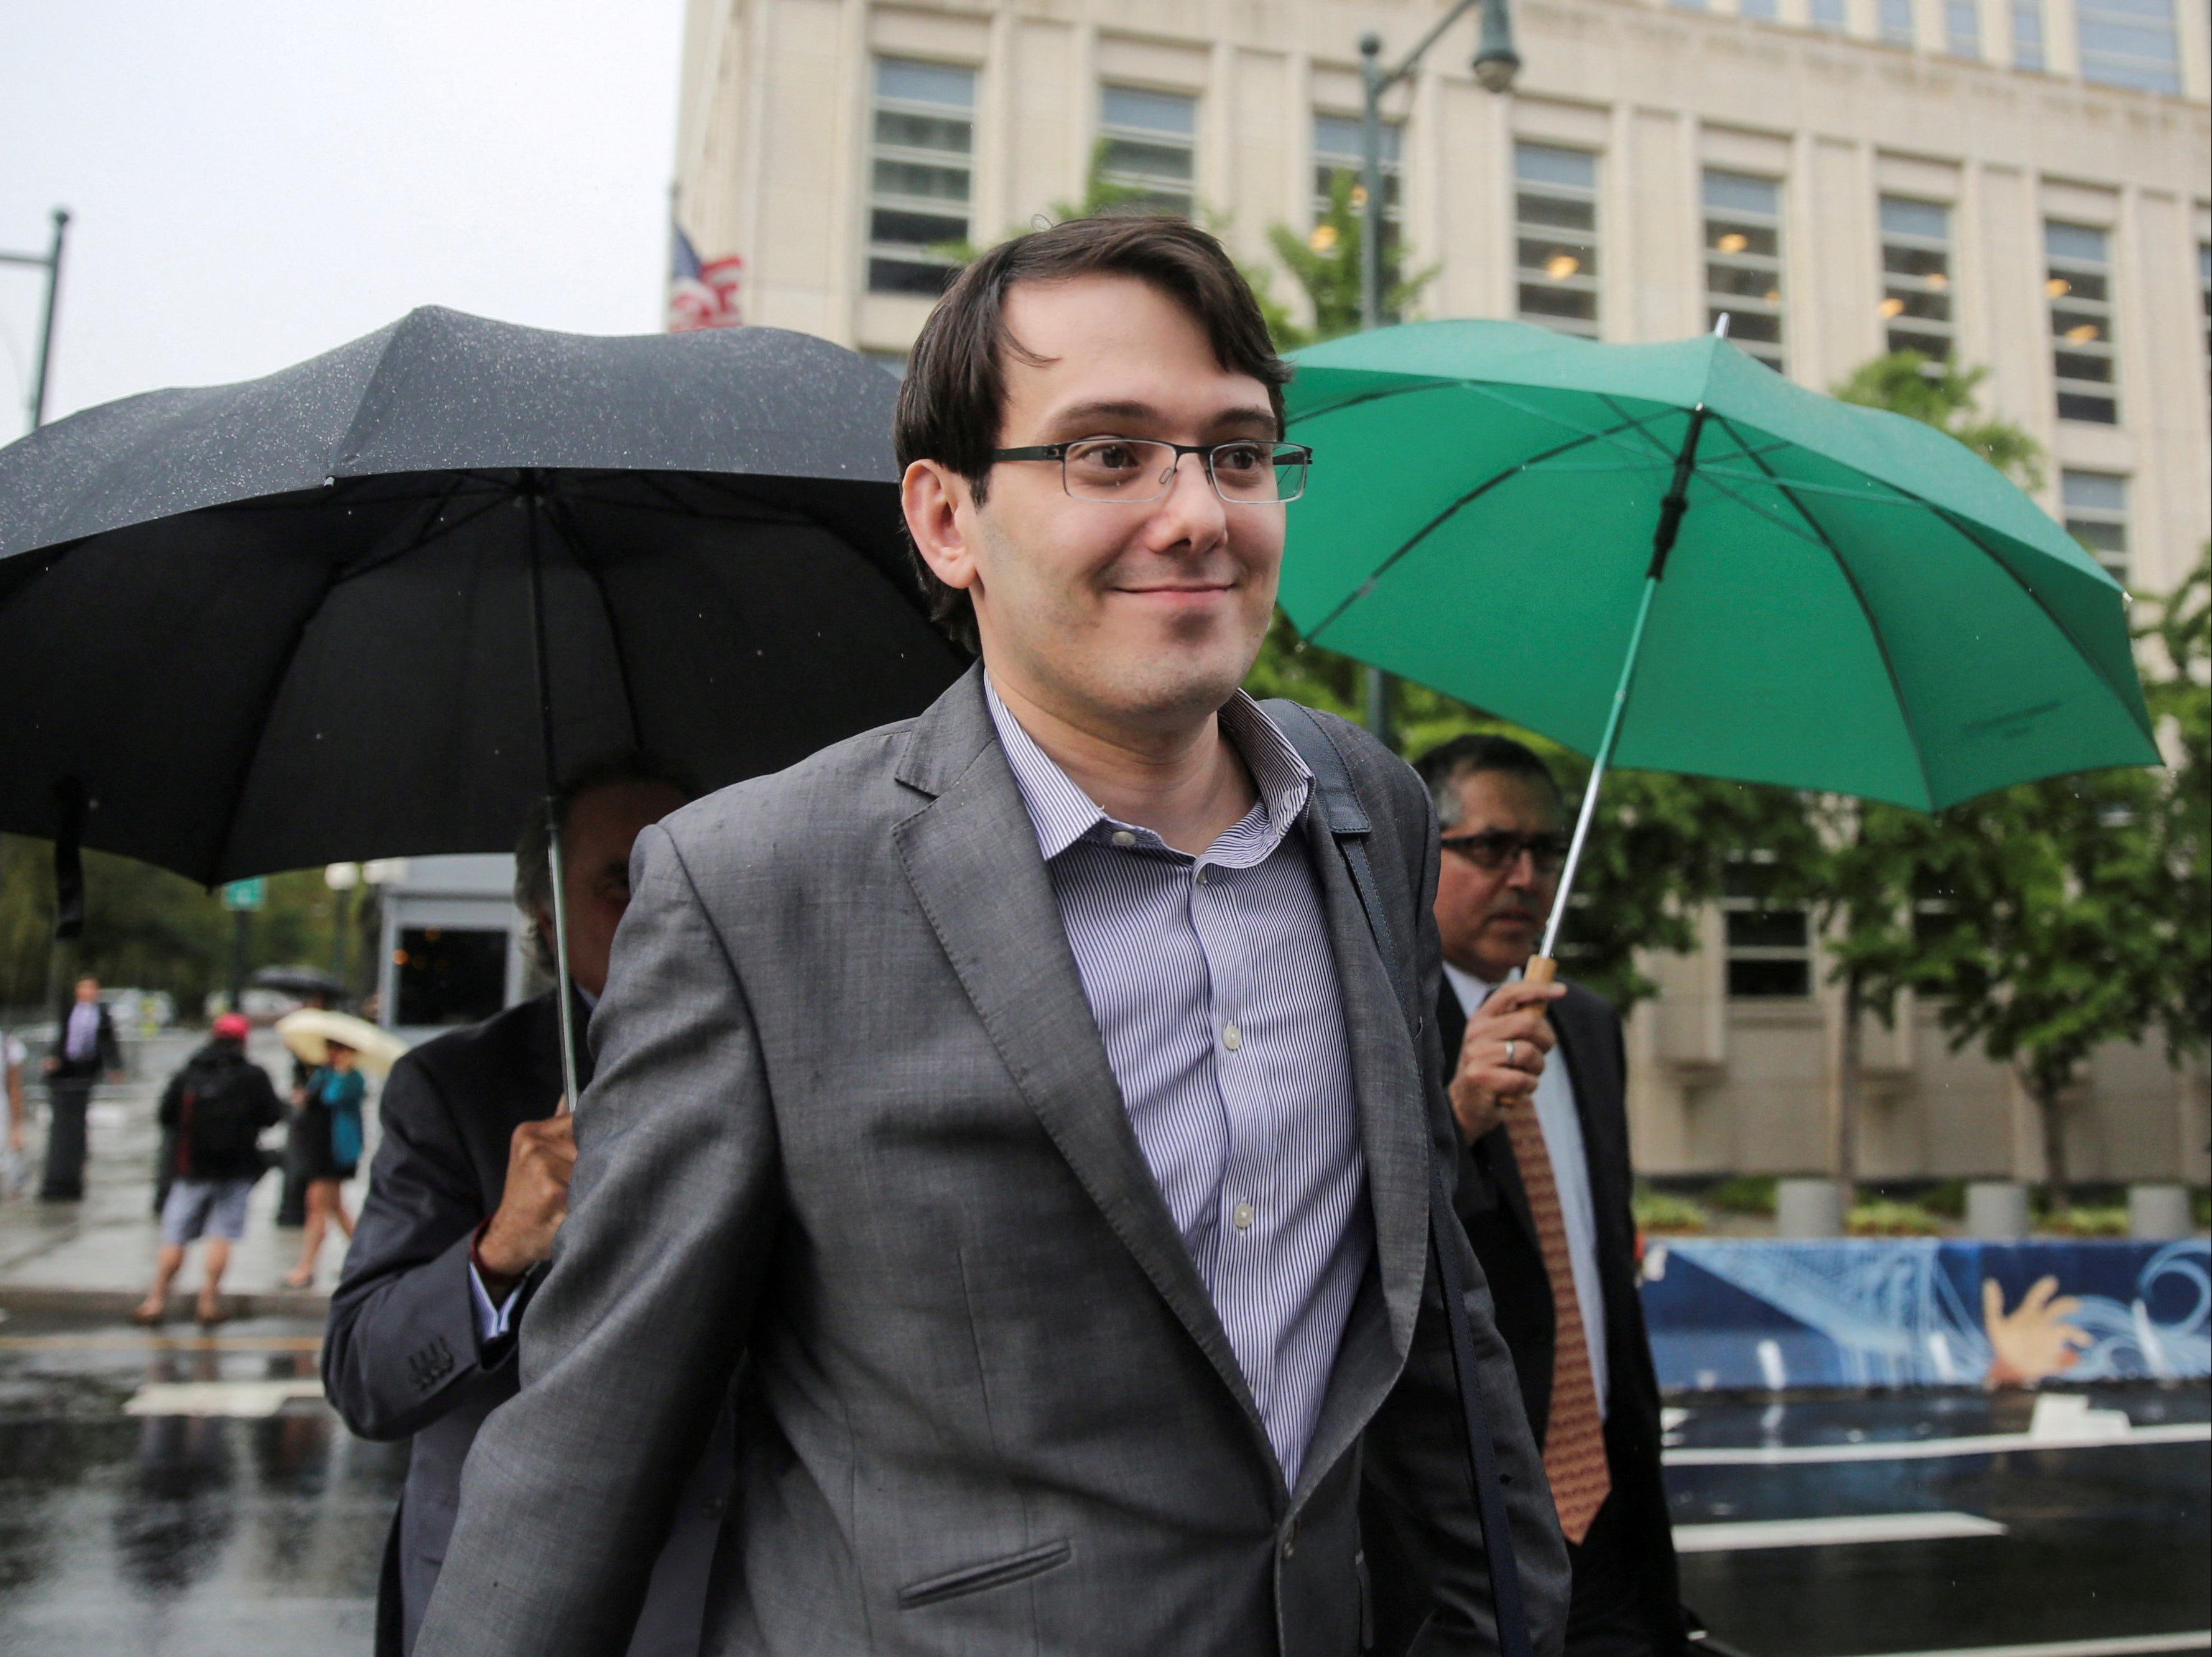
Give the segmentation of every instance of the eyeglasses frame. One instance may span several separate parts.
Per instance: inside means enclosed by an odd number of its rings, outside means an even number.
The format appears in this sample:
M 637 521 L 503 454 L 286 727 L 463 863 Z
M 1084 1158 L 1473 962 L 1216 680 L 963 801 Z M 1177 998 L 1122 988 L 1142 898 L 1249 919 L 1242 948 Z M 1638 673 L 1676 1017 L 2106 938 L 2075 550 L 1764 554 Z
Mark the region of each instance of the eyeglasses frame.
M 1067 450 L 1080 444 L 1105 441 L 1139 443 L 1167 447 L 1173 451 L 1172 470 L 1179 470 L 1182 458 L 1188 455 L 1201 456 L 1208 484 L 1225 505 L 1261 507 L 1286 505 L 1302 497 L 1306 488 L 1302 479 L 1297 494 L 1265 501 L 1236 500 L 1221 491 L 1212 456 L 1220 448 L 1256 442 L 1260 440 L 1236 439 L 1204 446 L 1174 443 L 1165 440 L 1132 438 L 1112 434 L 1099 434 L 1058 443 L 995 450 L 987 457 L 992 462 L 1058 460 L 1063 464 L 1063 489 L 1071 498 L 1090 504 L 1148 504 L 1165 498 L 1172 491 L 1173 482 L 1167 482 L 1155 495 L 1140 500 L 1108 501 L 1074 495 L 1068 486 L 1065 465 Z M 1273 451 L 1296 450 L 1306 471 L 1310 470 L 1313 452 L 1310 446 L 1273 440 L 1266 441 Z
M 1524 855 L 1529 859 L 1532 871 L 1540 877 L 1555 877 L 1561 871 L 1570 848 L 1570 836 L 1561 829 L 1541 835 L 1513 835 L 1514 847 L 1510 857 L 1492 866 L 1486 864 L 1472 851 L 1473 841 L 1510 833 L 1504 830 L 1484 830 L 1477 833 L 1440 837 L 1439 848 L 1466 858 L 1471 863 L 1490 873 L 1513 871 Z M 1548 871 L 1532 841 L 1541 839 L 1557 842 L 1557 849 L 1551 858 Z

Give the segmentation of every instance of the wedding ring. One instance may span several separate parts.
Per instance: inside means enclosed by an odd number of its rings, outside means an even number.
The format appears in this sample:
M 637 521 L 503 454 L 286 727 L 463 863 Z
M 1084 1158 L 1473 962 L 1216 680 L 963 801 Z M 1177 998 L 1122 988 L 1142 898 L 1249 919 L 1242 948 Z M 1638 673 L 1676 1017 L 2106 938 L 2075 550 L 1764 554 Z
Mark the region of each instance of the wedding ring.
M 1508 1039 L 1505 1044 L 1504 1062 L 1509 1066 L 1512 1065 L 1516 1042 L 1515 1039 Z

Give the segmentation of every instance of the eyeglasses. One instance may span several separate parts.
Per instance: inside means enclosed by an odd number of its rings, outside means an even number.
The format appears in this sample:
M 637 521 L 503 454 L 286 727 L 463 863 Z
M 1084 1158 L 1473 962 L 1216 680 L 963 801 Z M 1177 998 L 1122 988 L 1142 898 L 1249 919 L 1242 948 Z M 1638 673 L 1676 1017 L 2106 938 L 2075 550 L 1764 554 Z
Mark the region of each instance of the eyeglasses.
M 1101 436 L 1061 443 L 993 451 L 992 462 L 1060 461 L 1066 495 L 1077 500 L 1113 503 L 1142 503 L 1160 500 L 1169 493 L 1183 455 L 1202 456 L 1209 481 L 1222 501 L 1231 505 L 1279 505 L 1303 495 L 1312 451 L 1304 446 L 1243 440 L 1206 446 L 1191 446 L 1158 440 Z
M 1515 865 L 1524 851 L 1529 857 L 1534 869 L 1540 877 L 1558 874 L 1569 850 L 1569 836 L 1560 832 L 1523 835 L 1507 830 L 1493 830 L 1442 838 L 1439 843 L 1442 849 L 1459 854 L 1486 871 L 1498 871 Z

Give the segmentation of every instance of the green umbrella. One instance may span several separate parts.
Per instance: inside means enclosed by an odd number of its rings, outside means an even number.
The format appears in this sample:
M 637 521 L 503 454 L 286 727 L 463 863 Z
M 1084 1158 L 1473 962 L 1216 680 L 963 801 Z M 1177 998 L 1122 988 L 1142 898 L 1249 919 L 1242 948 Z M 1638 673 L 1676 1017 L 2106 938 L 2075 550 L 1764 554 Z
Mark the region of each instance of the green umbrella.
M 1595 763 L 1553 916 L 1555 933 L 1607 764 L 1757 781 L 1892 801 L 1929 810 L 2010 784 L 2064 772 L 2159 762 L 2130 649 L 2124 592 L 2066 532 L 1977 454 L 1921 422 L 1843 404 L 1793 385 L 1717 337 L 1652 345 L 1600 345 L 1522 324 L 1455 320 L 1382 329 L 1300 351 L 1289 396 L 1291 435 L 1317 452 L 1308 494 L 1291 512 L 1280 600 L 1305 639 L 1455 696 L 1593 756 Z

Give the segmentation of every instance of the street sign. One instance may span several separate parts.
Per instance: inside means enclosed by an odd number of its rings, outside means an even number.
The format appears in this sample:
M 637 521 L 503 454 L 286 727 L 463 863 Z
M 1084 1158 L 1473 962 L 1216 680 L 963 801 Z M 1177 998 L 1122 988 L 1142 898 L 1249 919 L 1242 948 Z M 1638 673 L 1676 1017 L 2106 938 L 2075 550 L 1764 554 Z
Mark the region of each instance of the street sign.
M 225 908 L 234 911 L 258 911 L 264 907 L 266 895 L 266 877 L 255 877 L 228 883 L 221 889 L 221 901 Z

